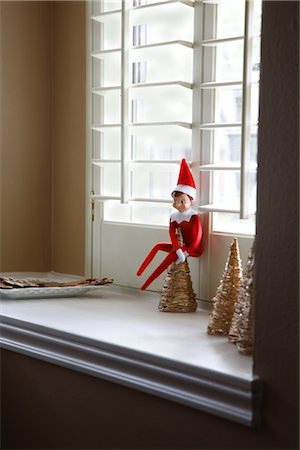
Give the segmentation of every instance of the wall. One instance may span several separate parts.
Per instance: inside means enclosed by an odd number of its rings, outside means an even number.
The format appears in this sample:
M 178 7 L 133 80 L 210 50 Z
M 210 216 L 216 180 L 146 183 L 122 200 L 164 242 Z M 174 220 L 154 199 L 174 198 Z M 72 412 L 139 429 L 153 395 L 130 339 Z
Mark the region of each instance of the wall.
M 0 254 L 0 271 L 7 271 L 46 271 L 50 269 L 50 252 L 51 194 L 51 130 L 49 126 L 51 122 L 51 95 L 50 24 L 49 20 L 50 6 L 48 2 L 0 2 L 1 13 L 0 17 L 1 49 L 1 138 L 1 186 L 0 211 L 1 217 Z
M 84 275 L 85 219 L 85 187 L 86 105 L 85 94 L 86 84 L 85 3 L 80 1 L 70 2 L 49 2 L 45 1 L 23 2 L 0 1 L 1 39 L 1 130 L 0 253 L 0 271 L 50 271 L 65 272 Z
M 71 2 L 55 1 L 53 5 L 53 52 L 54 56 L 53 75 L 53 89 L 54 93 L 53 114 L 53 205 L 52 228 L 52 261 L 51 266 L 54 271 L 84 275 L 85 229 L 85 171 L 86 137 L 86 35 L 85 3 L 80 1 Z
M 259 429 L 252 430 L 176 404 L 23 356 L 3 351 L 1 368 L 3 448 L 81 448 L 134 448 L 267 449 L 296 450 L 298 446 L 298 365 L 299 358 L 298 319 L 298 268 L 299 249 L 298 234 L 299 191 L 298 178 L 299 139 L 298 135 L 299 89 L 299 2 L 267 1 L 264 5 L 262 64 L 261 127 L 259 139 L 258 219 L 257 234 L 255 325 L 255 372 L 263 379 L 264 391 L 262 410 L 262 423 Z
M 104 449 L 183 449 L 216 449 L 220 450 L 265 449 L 297 449 L 296 445 L 290 447 L 287 439 L 282 446 L 282 437 L 278 442 L 268 428 L 254 430 L 154 396 L 82 374 L 11 352 L 3 351 L 2 356 L 2 446 L 2 450 L 13 449 L 43 450 L 48 449 L 85 449 L 89 450 Z

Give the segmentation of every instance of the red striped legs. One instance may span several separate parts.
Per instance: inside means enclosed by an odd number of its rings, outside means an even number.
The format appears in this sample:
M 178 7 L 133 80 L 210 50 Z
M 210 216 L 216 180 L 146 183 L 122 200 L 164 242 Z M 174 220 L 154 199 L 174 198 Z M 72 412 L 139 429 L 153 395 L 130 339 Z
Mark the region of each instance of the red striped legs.
M 147 288 L 161 273 L 169 267 L 169 265 L 176 261 L 177 257 L 176 250 L 171 250 L 169 254 L 145 282 L 141 288 L 141 290 L 143 290 Z M 162 250 L 161 246 L 157 250 L 156 247 L 161 245 L 162 243 L 159 244 L 156 244 L 156 245 L 150 252 L 141 266 L 138 272 L 138 275 L 140 275 L 154 257 L 158 250 Z M 163 243 L 162 245 L 168 245 L 170 249 L 172 249 L 172 245 Z M 163 248 L 167 248 L 166 246 Z M 167 251 L 169 250 L 165 250 L 163 251 Z
M 170 243 L 164 242 L 160 242 L 155 245 L 151 250 L 141 265 L 137 272 L 137 275 L 140 276 L 153 259 L 159 250 L 167 252 L 171 252 L 172 250 L 172 244 Z

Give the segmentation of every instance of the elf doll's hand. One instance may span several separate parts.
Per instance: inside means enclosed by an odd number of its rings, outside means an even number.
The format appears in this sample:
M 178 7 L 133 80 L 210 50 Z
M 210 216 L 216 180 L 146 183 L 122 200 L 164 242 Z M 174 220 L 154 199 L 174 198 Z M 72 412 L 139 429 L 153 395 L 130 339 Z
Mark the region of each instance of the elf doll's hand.
M 187 254 L 188 255 L 186 251 L 184 253 L 183 250 L 180 248 L 176 250 L 176 253 L 178 257 L 176 261 L 176 265 L 177 264 L 185 262 L 186 258 Z

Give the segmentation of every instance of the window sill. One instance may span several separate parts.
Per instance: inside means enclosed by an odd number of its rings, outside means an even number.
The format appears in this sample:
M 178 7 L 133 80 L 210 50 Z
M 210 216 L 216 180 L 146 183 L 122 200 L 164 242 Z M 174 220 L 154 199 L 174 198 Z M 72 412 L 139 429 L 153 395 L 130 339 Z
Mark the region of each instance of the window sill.
M 259 404 L 261 385 L 260 380 L 252 374 L 252 359 L 239 354 L 235 346 L 225 338 L 208 336 L 206 332 L 208 317 L 207 311 L 198 309 L 196 313 L 185 314 L 160 313 L 157 307 L 159 300 L 158 294 L 108 286 L 90 292 L 82 297 L 59 299 L 27 300 L 1 300 L 0 305 L 0 340 L 2 348 L 24 354 L 39 359 L 165 398 L 247 426 L 256 426 L 259 421 Z

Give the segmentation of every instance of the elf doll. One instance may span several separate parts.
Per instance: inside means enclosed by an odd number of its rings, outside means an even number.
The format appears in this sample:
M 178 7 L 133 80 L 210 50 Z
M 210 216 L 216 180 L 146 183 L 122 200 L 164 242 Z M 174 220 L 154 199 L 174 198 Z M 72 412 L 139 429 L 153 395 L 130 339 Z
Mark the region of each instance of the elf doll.
M 150 276 L 140 289 L 145 290 L 163 271 L 167 269 L 170 264 L 174 262 L 177 264 L 184 262 L 188 256 L 197 257 L 201 256 L 202 250 L 201 242 L 202 236 L 202 228 L 199 216 L 196 210 L 192 209 L 193 200 L 195 199 L 196 191 L 195 183 L 191 172 L 187 164 L 185 159 L 182 159 L 177 185 L 172 193 L 173 201 L 173 207 L 178 210 L 170 216 L 169 231 L 171 243 L 165 242 L 159 242 L 153 247 L 138 270 L 137 275 L 141 275 L 159 250 L 169 253 L 163 261 Z M 179 245 L 176 232 L 179 228 L 183 238 L 183 246 Z

